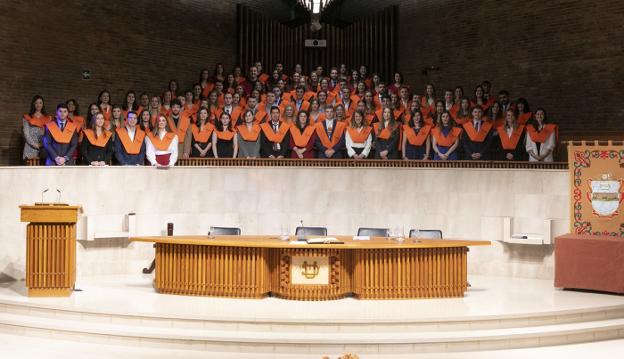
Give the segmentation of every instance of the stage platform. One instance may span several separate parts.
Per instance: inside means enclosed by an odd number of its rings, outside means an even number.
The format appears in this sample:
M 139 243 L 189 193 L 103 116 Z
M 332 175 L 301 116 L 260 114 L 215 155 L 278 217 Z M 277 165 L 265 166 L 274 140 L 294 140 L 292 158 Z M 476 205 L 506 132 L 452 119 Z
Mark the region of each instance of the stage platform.
M 138 353 L 156 353 L 155 348 L 163 349 L 159 355 L 194 357 L 206 352 L 222 353 L 220 357 L 235 358 L 266 358 L 273 357 L 320 358 L 326 354 L 333 357 L 346 352 L 358 353 L 361 358 L 392 357 L 411 357 L 417 353 L 451 353 L 484 351 L 564 345 L 607 340 L 612 344 L 624 337 L 624 296 L 553 289 L 551 280 L 528 279 L 471 275 L 469 279 L 472 286 L 464 298 L 416 300 L 374 301 L 347 299 L 321 302 L 302 302 L 273 298 L 257 299 L 238 299 L 166 295 L 154 293 L 151 275 L 81 277 L 76 284 L 79 290 L 69 298 L 28 298 L 23 281 L 3 283 L 0 292 L 0 342 L 17 355 L 34 355 L 46 345 L 60 347 L 54 340 L 88 350 L 102 346 L 111 352 L 139 357 Z M 20 353 L 20 342 L 25 352 Z

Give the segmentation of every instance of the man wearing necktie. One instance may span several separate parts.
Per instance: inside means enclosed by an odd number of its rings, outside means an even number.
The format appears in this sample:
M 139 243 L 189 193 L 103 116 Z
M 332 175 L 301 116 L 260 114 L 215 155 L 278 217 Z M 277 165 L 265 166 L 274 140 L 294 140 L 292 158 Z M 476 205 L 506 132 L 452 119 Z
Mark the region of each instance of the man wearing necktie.
M 462 125 L 464 130 L 461 139 L 464 152 L 464 159 L 469 160 L 486 160 L 490 159 L 492 143 L 493 143 L 493 127 L 491 122 L 484 121 L 482 108 L 477 106 L 472 109 L 472 121 L 467 121 Z
M 275 106 L 270 109 L 270 121 L 260 125 L 261 129 L 261 138 L 260 142 L 261 146 L 260 151 L 261 157 L 268 158 L 284 158 L 288 152 L 288 145 L 290 141 L 290 132 L 288 130 L 289 125 L 280 121 L 280 108 Z
M 46 156 L 45 164 L 51 166 L 56 165 L 60 166 L 65 165 L 75 165 L 75 160 L 73 157 L 74 152 L 76 151 L 78 139 L 76 128 L 73 123 L 68 122 L 68 109 L 65 103 L 60 103 L 56 109 L 56 120 L 49 122 L 46 126 L 45 133 L 43 139 L 43 145 Z
M 325 109 L 325 113 L 326 119 L 316 124 L 316 129 L 317 135 L 315 147 L 318 149 L 317 158 L 344 158 L 345 142 L 345 138 L 344 134 L 345 126 L 343 122 L 338 122 L 335 118 L 335 109 L 331 106 L 327 106 Z

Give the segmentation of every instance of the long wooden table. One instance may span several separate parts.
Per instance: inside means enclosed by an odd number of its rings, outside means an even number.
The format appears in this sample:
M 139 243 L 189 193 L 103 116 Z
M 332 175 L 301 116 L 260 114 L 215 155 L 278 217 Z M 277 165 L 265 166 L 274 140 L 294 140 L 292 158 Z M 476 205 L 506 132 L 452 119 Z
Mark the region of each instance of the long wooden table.
M 357 241 L 349 236 L 333 236 L 345 243 L 337 244 L 310 244 L 295 241 L 294 235 L 289 241 L 280 240 L 277 236 L 163 236 L 159 237 L 133 237 L 131 241 L 154 242 L 156 250 L 156 271 L 154 284 L 157 292 L 170 294 L 260 298 L 268 295 L 297 300 L 325 300 L 342 298 L 350 295 L 362 299 L 397 299 L 420 298 L 462 297 L 467 288 L 467 258 L 468 246 L 489 245 L 490 241 L 483 241 L 406 239 L 402 242 L 390 239 L 375 237 L 365 241 Z

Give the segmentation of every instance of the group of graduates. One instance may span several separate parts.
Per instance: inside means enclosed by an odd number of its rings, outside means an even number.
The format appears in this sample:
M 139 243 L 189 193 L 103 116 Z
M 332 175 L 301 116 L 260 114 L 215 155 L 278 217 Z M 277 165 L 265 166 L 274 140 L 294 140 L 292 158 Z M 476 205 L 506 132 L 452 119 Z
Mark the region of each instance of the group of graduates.
M 433 84 L 427 84 L 423 94 L 416 94 L 404 83 L 400 73 L 396 73 L 392 83 L 388 85 L 376 74 L 369 76 L 365 65 L 349 72 L 345 64 L 331 69 L 328 74 L 320 66 L 306 76 L 298 64 L 289 76 L 279 63 L 270 75 L 263 72 L 261 62 L 256 62 L 244 77 L 239 66 L 226 76 L 223 66 L 218 63 L 213 74 L 205 68 L 193 88 L 180 93 L 176 81 L 172 79 L 162 96 L 136 95 L 132 90 L 127 93 L 122 105 L 112 105 L 110 93 L 105 90 L 100 93 L 96 102 L 89 105 L 86 117 L 81 117 L 77 101 L 72 99 L 58 105 L 54 117 L 46 115 L 43 97 L 34 96 L 29 114 L 23 116 L 24 159 L 44 158 L 46 165 L 82 164 L 96 166 L 107 164 L 173 166 L 179 158 L 261 158 L 350 158 L 354 159 L 455 160 L 552 161 L 558 128 L 549 122 L 543 108 L 531 113 L 526 99 L 510 100 L 509 92 L 502 90 L 493 96 L 488 80 L 475 87 L 473 98 L 465 97 L 462 87 L 447 90 L 438 98 Z

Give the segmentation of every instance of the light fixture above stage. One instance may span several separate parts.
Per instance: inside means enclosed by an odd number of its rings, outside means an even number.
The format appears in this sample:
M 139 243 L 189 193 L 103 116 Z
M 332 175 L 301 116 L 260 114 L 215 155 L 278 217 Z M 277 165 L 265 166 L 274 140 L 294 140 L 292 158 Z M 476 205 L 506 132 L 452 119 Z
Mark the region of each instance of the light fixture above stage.
M 320 14 L 326 6 L 330 4 L 334 0 L 299 0 L 300 3 L 312 14 Z

